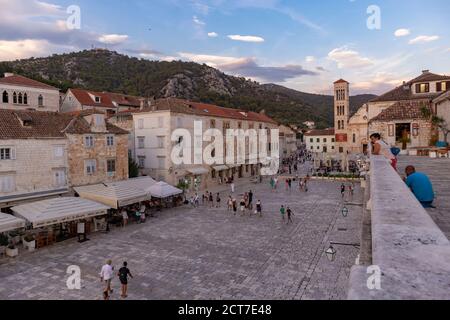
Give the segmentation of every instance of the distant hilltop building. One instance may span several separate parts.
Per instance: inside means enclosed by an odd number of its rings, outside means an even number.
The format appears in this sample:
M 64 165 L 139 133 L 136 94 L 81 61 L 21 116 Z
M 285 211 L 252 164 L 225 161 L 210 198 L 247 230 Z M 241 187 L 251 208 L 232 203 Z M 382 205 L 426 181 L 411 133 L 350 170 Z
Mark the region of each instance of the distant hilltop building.
M 403 149 L 409 149 L 429 146 L 438 139 L 432 127 L 431 119 L 423 112 L 427 110 L 440 117 L 450 123 L 450 76 L 434 74 L 428 70 L 424 70 L 421 75 L 382 95 L 370 101 L 359 109 L 354 115 L 350 116 L 349 106 L 350 84 L 342 78 L 334 83 L 334 110 L 336 147 L 338 153 L 365 153 L 368 147 L 370 133 L 380 133 L 385 141 L 392 146 L 397 146 Z M 443 138 L 442 133 L 439 138 Z
M 315 126 L 315 122 L 311 121 L 307 121 L 302 124 L 304 125 L 309 129 L 315 129 L 316 125 Z

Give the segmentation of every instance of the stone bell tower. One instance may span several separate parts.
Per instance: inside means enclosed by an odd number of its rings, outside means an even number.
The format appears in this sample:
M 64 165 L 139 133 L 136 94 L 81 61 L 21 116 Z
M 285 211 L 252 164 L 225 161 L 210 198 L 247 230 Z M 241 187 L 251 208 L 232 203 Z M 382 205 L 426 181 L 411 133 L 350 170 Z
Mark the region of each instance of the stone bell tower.
M 350 101 L 349 82 L 341 79 L 334 83 L 334 121 L 336 148 L 337 152 L 343 154 L 347 154 L 348 148 L 348 126 L 350 110 Z

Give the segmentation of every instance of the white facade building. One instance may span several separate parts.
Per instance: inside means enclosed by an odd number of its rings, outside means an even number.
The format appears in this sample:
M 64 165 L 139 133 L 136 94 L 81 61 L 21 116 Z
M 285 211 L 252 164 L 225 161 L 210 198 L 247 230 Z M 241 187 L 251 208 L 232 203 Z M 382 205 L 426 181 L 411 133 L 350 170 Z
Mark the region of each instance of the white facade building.
M 334 129 L 327 129 L 323 130 L 312 130 L 308 132 L 304 135 L 304 138 L 306 146 L 306 150 L 316 153 L 336 153 L 336 148 L 335 133 Z

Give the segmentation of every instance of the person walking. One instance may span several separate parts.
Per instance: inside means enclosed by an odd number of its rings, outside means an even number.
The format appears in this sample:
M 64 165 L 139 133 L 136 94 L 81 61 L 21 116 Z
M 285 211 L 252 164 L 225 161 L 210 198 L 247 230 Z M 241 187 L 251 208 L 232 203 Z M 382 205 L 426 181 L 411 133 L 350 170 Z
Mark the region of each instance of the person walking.
M 221 199 L 220 197 L 220 193 L 217 193 L 216 200 L 216 204 L 217 202 L 216 208 L 220 208 Z
M 273 177 L 272 176 L 270 180 L 271 192 L 274 192 L 275 188 L 275 181 Z
M 212 192 L 210 192 L 208 199 L 209 200 L 210 208 L 214 208 L 214 198 Z
M 104 283 L 105 286 L 103 290 L 103 295 L 105 300 L 109 300 L 109 294 L 114 292 L 113 291 L 111 287 L 111 283 L 113 276 L 113 272 L 114 268 L 112 266 L 112 260 L 108 259 L 105 264 L 102 268 L 100 274 L 100 279 L 102 283 Z
M 345 184 L 342 184 L 341 187 L 341 194 L 343 200 L 345 196 L 346 187 Z
M 258 200 L 256 204 L 256 213 L 259 214 L 260 217 L 262 217 L 262 204 L 260 200 Z
M 293 215 L 293 213 L 290 207 L 287 207 L 287 217 L 288 219 L 287 224 L 292 223 L 293 223 L 292 217 Z
M 244 198 L 242 198 L 240 202 L 240 206 L 241 216 L 244 216 L 245 214 L 245 209 L 246 203 Z
M 121 212 L 123 221 L 122 226 L 125 227 L 128 223 L 128 218 L 129 220 L 128 214 L 125 208 L 123 208 Z
M 283 204 L 280 209 L 280 213 L 282 218 L 283 223 L 285 220 L 286 209 L 285 208 Z
M 248 204 L 249 210 L 253 210 L 253 193 L 251 189 L 248 194 Z
M 237 213 L 237 201 L 234 197 L 233 200 L 233 210 L 235 216 Z
M 231 194 L 228 199 L 228 211 L 233 211 L 233 200 Z
M 127 299 L 128 285 L 128 276 L 132 278 L 134 278 L 133 277 L 130 271 L 127 266 L 129 264 L 126 262 L 124 262 L 122 267 L 119 269 L 118 276 L 121 283 L 122 288 L 122 292 L 121 297 L 125 299 L 126 297 Z
M 198 193 L 196 193 L 194 199 L 194 207 L 199 207 L 200 203 L 199 202 L 199 197 Z

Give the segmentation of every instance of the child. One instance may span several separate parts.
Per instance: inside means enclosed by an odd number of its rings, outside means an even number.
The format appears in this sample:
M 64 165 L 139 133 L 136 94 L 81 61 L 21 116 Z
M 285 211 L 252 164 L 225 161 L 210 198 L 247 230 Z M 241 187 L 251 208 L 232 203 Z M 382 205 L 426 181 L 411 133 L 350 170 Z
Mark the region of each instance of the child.
M 280 209 L 280 213 L 282 217 L 283 222 L 285 221 L 285 217 L 286 211 L 284 206 L 282 205 Z

